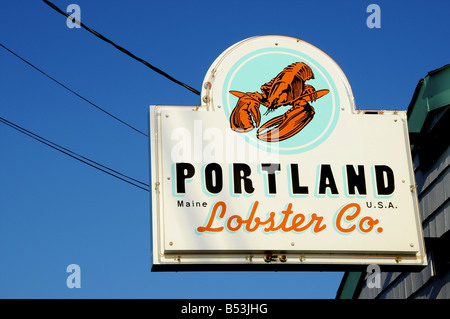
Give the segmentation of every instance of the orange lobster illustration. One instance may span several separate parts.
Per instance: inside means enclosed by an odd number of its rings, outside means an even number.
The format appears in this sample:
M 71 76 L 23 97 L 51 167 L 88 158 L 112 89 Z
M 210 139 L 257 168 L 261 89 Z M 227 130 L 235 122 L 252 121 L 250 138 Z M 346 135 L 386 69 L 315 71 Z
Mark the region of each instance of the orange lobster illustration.
M 285 114 L 276 117 L 263 124 L 257 131 L 257 137 L 262 140 L 270 142 L 275 142 L 284 140 L 293 136 L 302 130 L 313 118 L 315 113 L 314 108 L 307 102 L 313 102 L 327 94 L 330 90 L 324 89 L 316 91 L 314 87 L 305 83 L 307 80 L 314 79 L 314 75 L 310 67 L 306 64 L 302 62 L 296 62 L 287 66 L 273 79 L 261 86 L 261 92 L 245 93 L 237 91 L 230 91 L 230 93 L 239 98 L 239 99 L 230 117 L 230 124 L 232 129 L 237 132 L 247 132 L 259 126 L 261 121 L 260 104 L 267 107 L 266 115 L 273 111 L 281 106 L 293 105 Z

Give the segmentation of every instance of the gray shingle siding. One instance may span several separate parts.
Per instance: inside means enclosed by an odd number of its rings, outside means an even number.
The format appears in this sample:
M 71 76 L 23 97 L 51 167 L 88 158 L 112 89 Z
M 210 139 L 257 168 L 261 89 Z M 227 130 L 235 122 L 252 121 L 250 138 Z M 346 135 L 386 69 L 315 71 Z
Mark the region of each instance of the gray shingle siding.
M 421 170 L 417 158 L 414 158 L 416 182 L 419 200 L 419 205 L 423 226 L 423 231 L 425 240 L 440 238 L 450 229 L 450 175 L 449 171 L 450 157 L 450 148 L 448 148 L 431 167 L 423 173 Z M 450 270 L 440 274 L 437 274 L 434 255 L 436 252 L 427 248 L 428 266 L 419 272 L 405 272 L 381 273 L 382 288 L 368 288 L 365 284 L 360 293 L 359 298 L 364 299 L 371 299 L 375 298 L 388 299 L 398 299 L 415 298 L 450 299 Z

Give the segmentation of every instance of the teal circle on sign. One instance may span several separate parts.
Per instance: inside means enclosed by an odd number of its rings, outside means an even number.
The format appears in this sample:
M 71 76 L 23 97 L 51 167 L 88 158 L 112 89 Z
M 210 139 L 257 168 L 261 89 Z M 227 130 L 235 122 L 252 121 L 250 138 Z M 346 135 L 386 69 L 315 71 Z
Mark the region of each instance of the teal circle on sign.
M 305 84 L 312 85 L 316 91 L 323 89 L 329 89 L 329 93 L 313 102 L 309 102 L 315 112 L 313 119 L 299 132 L 290 138 L 276 142 L 265 142 L 256 137 L 256 129 L 243 133 L 236 133 L 242 136 L 253 145 L 258 146 L 264 145 L 276 150 L 281 154 L 294 154 L 308 151 L 318 146 L 328 138 L 337 124 L 340 110 L 338 92 L 330 74 L 313 58 L 295 50 L 284 48 L 264 48 L 252 52 L 242 57 L 230 68 L 223 84 L 222 99 L 225 115 L 229 118 L 238 100 L 230 91 L 238 91 L 246 93 L 261 92 L 261 86 L 275 77 L 287 66 L 295 62 L 302 62 L 308 65 L 314 73 L 314 79 L 307 80 Z M 267 107 L 260 105 L 261 121 L 260 126 L 276 116 L 284 115 L 293 105 L 280 106 L 276 110 L 266 114 Z

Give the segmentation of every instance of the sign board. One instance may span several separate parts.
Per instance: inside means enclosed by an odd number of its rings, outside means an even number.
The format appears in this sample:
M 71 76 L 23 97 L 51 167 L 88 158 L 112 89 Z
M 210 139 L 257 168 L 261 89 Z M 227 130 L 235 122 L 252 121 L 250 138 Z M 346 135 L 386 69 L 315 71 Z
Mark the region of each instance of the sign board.
M 231 47 L 218 57 L 206 74 L 201 94 L 202 104 L 198 106 L 150 106 L 151 182 L 153 270 L 212 269 L 232 269 L 287 270 L 308 268 L 317 270 L 328 269 L 346 270 L 350 267 L 374 264 L 389 266 L 423 266 L 427 263 L 421 229 L 405 112 L 389 111 L 356 111 L 351 88 L 342 70 L 328 55 L 312 45 L 298 39 L 278 36 L 266 36 L 247 39 Z

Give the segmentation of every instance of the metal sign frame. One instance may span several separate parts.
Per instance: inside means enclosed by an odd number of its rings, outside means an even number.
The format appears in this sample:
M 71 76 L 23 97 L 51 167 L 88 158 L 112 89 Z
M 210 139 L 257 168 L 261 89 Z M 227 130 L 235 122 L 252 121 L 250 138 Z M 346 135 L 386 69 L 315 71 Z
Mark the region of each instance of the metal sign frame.
M 427 263 L 418 207 L 405 112 L 389 111 L 356 111 L 350 86 L 337 64 L 323 52 L 306 42 L 286 37 L 270 36 L 249 39 L 235 45 L 220 55 L 208 71 L 203 84 L 202 96 L 203 106 L 151 106 L 149 112 L 151 171 L 152 271 L 172 270 L 345 270 L 366 268 L 370 263 L 379 265 L 384 269 L 420 269 Z

